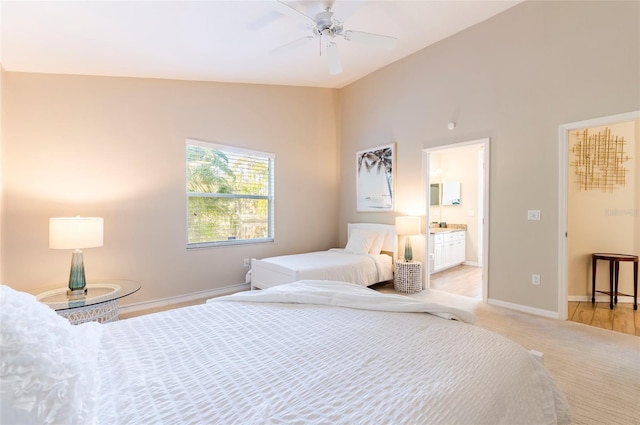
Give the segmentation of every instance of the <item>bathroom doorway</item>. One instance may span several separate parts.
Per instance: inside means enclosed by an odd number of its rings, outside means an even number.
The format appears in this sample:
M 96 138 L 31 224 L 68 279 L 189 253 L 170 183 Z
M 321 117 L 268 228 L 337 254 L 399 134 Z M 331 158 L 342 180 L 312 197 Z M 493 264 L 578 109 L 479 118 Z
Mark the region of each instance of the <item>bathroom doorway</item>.
M 489 150 L 490 140 L 486 138 L 423 150 L 423 164 L 426 205 L 426 246 L 424 263 L 426 287 L 450 292 L 481 299 L 486 303 L 488 296 L 488 236 Z

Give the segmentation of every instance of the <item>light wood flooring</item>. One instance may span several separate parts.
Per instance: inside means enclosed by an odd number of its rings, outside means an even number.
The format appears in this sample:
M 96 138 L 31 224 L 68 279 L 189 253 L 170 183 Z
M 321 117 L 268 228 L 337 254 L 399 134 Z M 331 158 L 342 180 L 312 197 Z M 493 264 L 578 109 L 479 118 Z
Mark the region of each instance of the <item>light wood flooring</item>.
M 640 310 L 633 310 L 633 303 L 619 303 L 615 305 L 613 310 L 609 309 L 609 302 L 598 302 L 594 304 L 590 302 L 569 302 L 568 315 L 569 320 L 572 321 L 632 335 L 640 336 Z
M 430 275 L 430 288 L 445 291 L 478 299 L 482 299 L 482 268 L 465 265 L 461 265 L 435 273 Z

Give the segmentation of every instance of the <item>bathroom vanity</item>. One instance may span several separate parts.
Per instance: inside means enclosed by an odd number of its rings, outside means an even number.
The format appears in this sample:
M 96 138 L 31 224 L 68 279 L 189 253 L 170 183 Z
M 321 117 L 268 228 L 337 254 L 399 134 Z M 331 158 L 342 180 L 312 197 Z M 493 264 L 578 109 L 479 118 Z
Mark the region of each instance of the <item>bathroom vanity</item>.
M 431 228 L 429 236 L 429 248 L 430 272 L 433 273 L 462 264 L 465 260 L 466 238 L 466 229 L 444 228 Z

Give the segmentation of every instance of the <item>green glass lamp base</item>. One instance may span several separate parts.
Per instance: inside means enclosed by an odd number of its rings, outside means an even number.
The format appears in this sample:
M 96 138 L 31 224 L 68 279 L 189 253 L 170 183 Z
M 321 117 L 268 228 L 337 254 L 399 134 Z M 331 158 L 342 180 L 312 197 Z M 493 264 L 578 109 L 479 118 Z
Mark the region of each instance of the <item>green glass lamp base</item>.
M 71 265 L 69 280 L 69 286 L 68 295 L 73 297 L 84 296 L 86 293 L 86 283 L 83 259 L 83 254 L 81 250 L 77 249 L 73 251 Z
M 412 261 L 413 257 L 412 253 L 411 238 L 412 237 L 408 236 L 406 238 L 404 252 L 404 258 L 406 262 Z

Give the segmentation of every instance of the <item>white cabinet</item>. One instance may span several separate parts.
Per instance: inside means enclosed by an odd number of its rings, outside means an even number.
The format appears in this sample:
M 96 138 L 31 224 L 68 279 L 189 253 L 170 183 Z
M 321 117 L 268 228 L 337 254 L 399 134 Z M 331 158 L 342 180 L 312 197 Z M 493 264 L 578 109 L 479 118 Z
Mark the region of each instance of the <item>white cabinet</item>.
M 439 232 L 430 234 L 429 244 L 431 265 L 430 269 L 431 273 L 437 272 L 460 264 L 465 261 L 465 231 L 449 231 L 447 232 Z
M 435 237 L 434 254 L 434 262 L 433 266 L 432 271 L 443 268 L 445 264 L 445 259 L 446 251 L 443 242 L 443 238 Z M 437 235 L 440 236 L 445 236 L 443 235 Z

